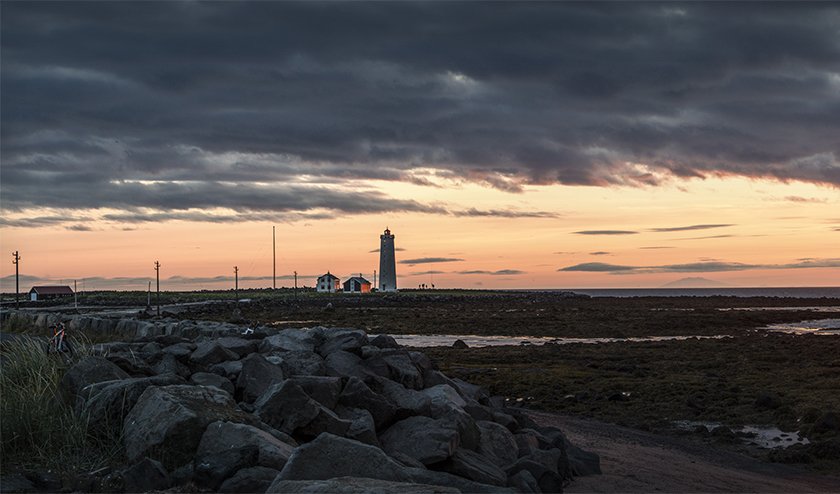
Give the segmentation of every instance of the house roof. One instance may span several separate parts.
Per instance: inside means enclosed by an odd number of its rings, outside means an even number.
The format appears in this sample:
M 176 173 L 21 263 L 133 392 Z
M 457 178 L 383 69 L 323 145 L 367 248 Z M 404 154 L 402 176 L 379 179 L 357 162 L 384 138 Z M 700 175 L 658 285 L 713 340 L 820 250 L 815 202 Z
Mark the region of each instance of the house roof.
M 33 286 L 30 292 L 34 291 L 40 295 L 71 295 L 75 292 L 68 286 Z
M 335 280 L 339 280 L 339 278 L 334 275 L 333 275 L 330 273 L 326 273 L 326 274 L 319 276 L 318 279 L 319 281 L 327 277 L 329 277 Z
M 357 281 L 361 283 L 362 284 L 369 284 L 371 283 L 367 280 L 361 277 L 352 277 L 347 280 L 348 281 Z

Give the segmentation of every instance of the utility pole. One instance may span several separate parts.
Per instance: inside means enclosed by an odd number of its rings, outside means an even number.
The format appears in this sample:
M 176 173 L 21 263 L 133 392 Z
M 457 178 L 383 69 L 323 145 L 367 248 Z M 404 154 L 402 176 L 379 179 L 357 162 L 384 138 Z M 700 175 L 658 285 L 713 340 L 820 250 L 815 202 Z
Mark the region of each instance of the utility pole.
M 238 307 L 239 300 L 238 297 L 238 267 L 234 265 L 235 279 L 235 293 L 236 307 Z
M 160 263 L 157 261 L 155 261 L 155 267 L 157 282 L 157 316 L 160 316 L 160 300 L 159 279 L 159 273 Z
M 14 259 L 13 263 L 16 268 L 16 295 L 15 299 L 16 303 L 16 309 L 19 309 L 19 263 L 20 257 L 18 251 L 13 252 Z
M 74 303 L 75 309 L 78 313 L 77 291 L 77 282 L 78 281 L 74 280 Z
M 294 271 L 294 294 L 295 300 L 297 297 L 297 271 Z
M 272 227 L 273 237 L 273 287 L 276 291 L 276 243 L 275 230 L 275 226 Z
M 373 287 L 375 289 L 377 288 L 376 283 L 376 270 L 374 270 L 374 274 Z

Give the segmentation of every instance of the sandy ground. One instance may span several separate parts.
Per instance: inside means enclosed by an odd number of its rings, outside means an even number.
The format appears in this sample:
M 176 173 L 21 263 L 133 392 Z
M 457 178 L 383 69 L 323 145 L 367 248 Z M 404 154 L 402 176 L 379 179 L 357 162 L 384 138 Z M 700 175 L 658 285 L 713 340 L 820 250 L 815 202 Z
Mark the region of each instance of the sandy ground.
M 576 478 L 564 491 L 570 493 L 639 493 L 643 492 L 688 493 L 712 492 L 719 493 L 840 493 L 840 478 L 809 473 L 781 465 L 762 462 L 749 457 L 679 440 L 612 425 L 597 421 L 539 412 L 529 412 L 530 417 L 541 425 L 558 427 L 564 432 L 572 444 L 600 455 L 603 475 Z

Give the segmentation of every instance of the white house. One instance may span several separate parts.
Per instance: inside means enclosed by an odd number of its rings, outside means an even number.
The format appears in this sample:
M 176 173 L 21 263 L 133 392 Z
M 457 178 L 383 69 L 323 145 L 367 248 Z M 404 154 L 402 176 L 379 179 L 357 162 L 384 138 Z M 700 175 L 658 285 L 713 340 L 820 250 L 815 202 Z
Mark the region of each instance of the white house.
M 371 290 L 371 283 L 367 280 L 360 276 L 358 277 L 352 277 L 346 281 L 345 281 L 343 285 L 345 293 L 369 293 Z
M 321 293 L 336 292 L 341 292 L 341 283 L 339 278 L 333 275 L 328 272 L 324 275 L 320 276 L 317 280 L 316 287 L 317 292 Z

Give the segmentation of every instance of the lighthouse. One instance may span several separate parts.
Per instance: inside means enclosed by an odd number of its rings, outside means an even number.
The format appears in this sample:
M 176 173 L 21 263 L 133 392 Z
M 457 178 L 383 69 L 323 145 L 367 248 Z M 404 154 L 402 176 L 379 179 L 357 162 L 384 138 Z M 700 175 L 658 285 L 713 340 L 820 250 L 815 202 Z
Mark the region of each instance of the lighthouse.
M 381 240 L 380 247 L 380 266 L 379 270 L 380 274 L 379 286 L 379 290 L 385 292 L 397 292 L 395 260 L 394 236 L 387 227 L 383 234 L 379 236 Z

